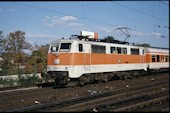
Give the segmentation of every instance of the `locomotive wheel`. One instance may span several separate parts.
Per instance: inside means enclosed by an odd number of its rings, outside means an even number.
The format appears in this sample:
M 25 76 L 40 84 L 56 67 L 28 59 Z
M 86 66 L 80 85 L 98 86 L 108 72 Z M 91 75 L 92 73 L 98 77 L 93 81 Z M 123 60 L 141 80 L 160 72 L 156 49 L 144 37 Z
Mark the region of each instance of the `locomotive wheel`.
M 55 78 L 54 86 L 59 87 L 65 87 L 66 84 L 67 86 L 68 82 L 68 77 L 64 76 L 63 76 L 59 78 Z
M 79 78 L 79 85 L 83 86 L 85 83 L 85 77 L 83 76 Z
M 68 83 L 68 79 L 65 75 L 62 79 L 62 80 L 61 84 L 66 85 Z
M 106 74 L 102 74 L 101 78 L 102 76 L 102 81 L 105 82 L 109 81 L 108 80 L 108 75 Z

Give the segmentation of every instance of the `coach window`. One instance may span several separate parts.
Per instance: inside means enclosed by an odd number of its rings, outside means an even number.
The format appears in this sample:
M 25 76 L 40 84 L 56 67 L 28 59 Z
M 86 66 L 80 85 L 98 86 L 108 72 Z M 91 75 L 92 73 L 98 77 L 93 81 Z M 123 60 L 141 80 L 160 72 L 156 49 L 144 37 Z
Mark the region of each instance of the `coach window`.
M 127 54 L 127 48 L 123 48 L 123 54 Z
M 160 62 L 160 57 L 161 56 L 157 55 L 157 62 Z
M 119 54 L 123 53 L 120 51 L 123 49 L 121 47 L 117 47 L 117 53 Z
M 152 62 L 155 62 L 155 55 L 152 55 Z
M 116 53 L 114 54 L 118 53 L 116 51 L 116 47 L 111 47 L 110 50 L 111 53 Z
M 79 52 L 82 52 L 83 50 L 83 45 L 81 44 L 79 44 Z
M 164 55 L 161 55 L 161 62 L 165 61 L 164 60 Z
M 168 62 L 168 56 L 165 56 L 165 62 Z
M 164 63 L 166 60 L 166 56 L 164 54 L 164 61 L 163 59 Z

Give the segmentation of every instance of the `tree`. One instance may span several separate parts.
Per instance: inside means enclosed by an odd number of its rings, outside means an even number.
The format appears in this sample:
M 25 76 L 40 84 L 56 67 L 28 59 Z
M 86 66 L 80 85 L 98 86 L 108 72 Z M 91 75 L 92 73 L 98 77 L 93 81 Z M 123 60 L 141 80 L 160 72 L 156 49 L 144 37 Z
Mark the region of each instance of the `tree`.
M 3 38 L 1 38 L 1 43 L 0 43 L 2 46 L 3 51 L 2 56 L 3 61 L 2 66 L 2 70 L 6 72 L 8 73 L 6 74 L 10 74 L 12 72 L 12 74 L 18 74 L 18 71 L 20 71 L 20 66 L 25 59 L 25 55 L 23 51 L 25 49 L 29 49 L 31 47 L 31 43 L 30 45 L 29 43 L 25 41 L 25 32 L 19 31 L 20 30 L 13 32 L 11 32 L 7 37 Z M 2 33 L 1 32 L 1 37 L 2 37 Z M 12 69 L 13 71 L 11 71 Z
M 27 66 L 25 68 L 25 72 L 28 73 L 34 72 L 37 73 L 35 72 L 41 73 L 45 71 L 46 71 L 47 59 L 47 55 L 49 54 L 47 54 L 49 46 L 48 44 L 44 46 L 42 45 L 38 46 L 36 43 L 35 48 L 37 49 L 33 51 L 32 54 L 27 63 Z
M 150 44 L 145 43 L 143 44 L 137 44 L 137 46 L 147 47 L 151 47 Z
M 2 53 L 4 49 L 4 45 L 6 41 L 3 34 L 3 31 L 0 31 L 0 55 Z
M 103 39 L 107 42 L 113 42 L 115 40 L 113 36 L 107 36 Z
M 25 40 L 25 32 L 19 31 L 14 31 L 16 32 L 11 32 L 7 38 L 7 42 L 8 46 L 6 47 L 6 51 L 14 53 L 16 53 L 20 52 L 24 49 L 27 49 L 32 46 L 27 42 Z

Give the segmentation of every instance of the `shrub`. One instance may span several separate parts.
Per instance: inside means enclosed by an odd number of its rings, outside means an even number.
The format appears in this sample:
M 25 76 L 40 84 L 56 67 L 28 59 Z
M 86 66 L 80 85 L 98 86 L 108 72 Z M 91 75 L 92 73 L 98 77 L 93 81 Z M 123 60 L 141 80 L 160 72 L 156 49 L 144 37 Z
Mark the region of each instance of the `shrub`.
M 32 76 L 25 75 L 27 76 L 24 77 L 20 76 L 19 79 L 19 81 L 18 81 L 21 87 L 22 86 L 27 86 L 35 84 L 39 83 L 38 82 L 38 77 L 34 75 Z
M 14 84 L 15 83 L 18 81 L 11 79 L 4 79 L 0 78 L 0 84 L 7 85 L 9 85 L 11 88 Z

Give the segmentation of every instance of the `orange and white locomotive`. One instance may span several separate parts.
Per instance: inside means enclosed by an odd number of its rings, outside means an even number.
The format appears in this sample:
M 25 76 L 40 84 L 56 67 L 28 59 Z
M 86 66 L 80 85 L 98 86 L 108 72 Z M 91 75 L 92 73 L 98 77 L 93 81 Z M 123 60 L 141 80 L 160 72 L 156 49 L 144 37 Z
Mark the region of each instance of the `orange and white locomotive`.
M 65 85 L 72 81 L 79 83 L 81 85 L 92 82 L 97 81 L 106 81 L 110 80 L 115 77 L 124 78 L 136 76 L 141 75 L 145 75 L 148 71 L 152 70 L 169 69 L 169 49 L 163 49 L 149 48 L 143 47 L 124 44 L 109 43 L 105 42 L 94 41 L 90 41 L 85 39 L 80 38 L 78 39 L 70 39 L 51 42 L 48 53 L 47 70 L 48 74 L 54 79 L 56 84 L 60 84 Z M 96 40 L 98 39 L 98 36 L 95 32 L 92 38 Z M 84 35 L 82 33 L 80 37 Z

